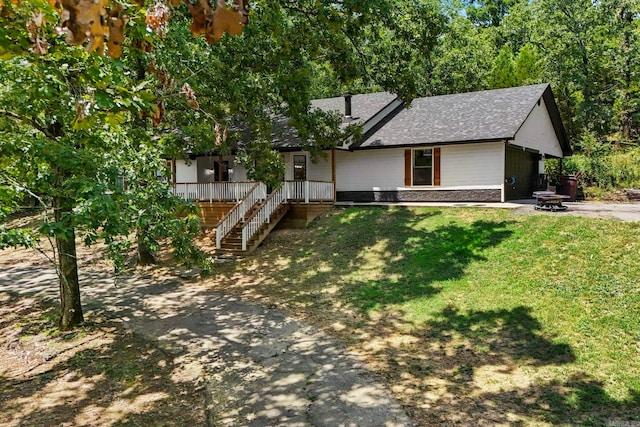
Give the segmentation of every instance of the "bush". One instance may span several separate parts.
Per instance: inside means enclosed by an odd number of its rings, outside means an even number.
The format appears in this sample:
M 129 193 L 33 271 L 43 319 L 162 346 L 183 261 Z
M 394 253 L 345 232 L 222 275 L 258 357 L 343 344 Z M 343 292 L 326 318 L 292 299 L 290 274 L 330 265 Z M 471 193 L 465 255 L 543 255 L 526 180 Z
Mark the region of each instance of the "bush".
M 563 174 L 574 174 L 582 170 L 582 180 L 587 185 L 609 190 L 640 187 L 640 147 L 635 147 L 631 149 L 616 149 L 610 143 L 600 141 L 591 134 L 584 134 L 579 143 L 579 152 L 563 160 Z

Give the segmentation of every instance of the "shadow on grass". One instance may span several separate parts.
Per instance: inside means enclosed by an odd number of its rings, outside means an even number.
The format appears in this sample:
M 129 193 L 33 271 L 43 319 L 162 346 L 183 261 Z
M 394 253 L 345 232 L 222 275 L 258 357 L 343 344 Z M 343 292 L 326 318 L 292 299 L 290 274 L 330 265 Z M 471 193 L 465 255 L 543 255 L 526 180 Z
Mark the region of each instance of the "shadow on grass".
M 450 307 L 444 309 L 435 321 L 429 322 L 424 334 L 428 340 L 442 341 L 453 335 L 461 337 L 472 343 L 473 347 L 483 347 L 485 352 L 497 355 L 508 355 L 510 360 L 527 359 L 532 365 L 559 364 L 575 362 L 575 357 L 570 346 L 564 343 L 554 343 L 544 336 L 541 324 L 532 314 L 530 308 L 521 305 L 510 310 L 506 309 L 482 311 L 473 311 L 469 313 L 461 313 L 454 307 Z
M 414 211 L 403 209 L 369 208 L 343 210 L 314 224 L 311 240 L 300 242 L 289 242 L 278 240 L 285 238 L 275 233 L 256 253 L 281 292 L 287 292 L 287 298 L 303 302 L 319 296 L 323 289 L 336 286 L 340 289 L 330 297 L 366 311 L 419 298 L 427 298 L 440 292 L 439 282 L 460 278 L 470 263 L 484 260 L 483 251 L 499 244 L 511 234 L 507 221 L 476 221 L 471 223 L 453 222 L 443 217 L 438 209 Z M 278 260 L 286 260 L 286 265 L 277 267 Z M 231 265 L 222 269 L 229 274 Z M 304 287 L 296 286 L 304 281 Z
M 485 261 L 487 251 L 512 237 L 511 222 L 489 214 L 478 220 L 476 216 L 443 215 L 439 209 L 419 210 L 373 208 L 343 210 L 317 221 L 303 239 L 295 240 L 295 233 L 271 236 L 255 256 L 256 264 L 267 272 L 245 287 L 243 292 L 268 295 L 270 300 L 303 308 L 299 311 L 322 327 L 331 328 L 341 321 L 344 325 L 333 331 L 362 352 L 400 397 L 418 425 L 458 424 L 463 425 L 523 425 L 533 423 L 600 425 L 637 420 L 640 415 L 638 390 L 628 389 L 628 398 L 617 399 L 607 394 L 607 385 L 595 378 L 596 372 L 586 373 L 577 368 L 575 349 L 545 331 L 529 306 L 465 312 L 453 306 L 445 307 L 425 325 L 419 326 L 403 321 L 405 313 L 392 305 L 419 299 L 439 301 L 436 297 L 447 281 L 461 278 L 470 264 Z M 350 314 L 344 307 L 358 307 L 358 316 Z M 374 309 L 381 309 L 379 316 L 372 316 Z
M 404 302 L 417 298 L 426 298 L 439 292 L 439 287 L 434 284 L 457 279 L 463 276 L 468 265 L 473 262 L 485 260 L 483 251 L 498 244 L 511 235 L 506 222 L 477 221 L 470 224 L 447 224 L 441 225 L 432 230 L 423 230 L 415 227 L 416 220 L 411 217 L 403 218 L 405 225 L 401 227 L 394 227 L 393 235 L 384 237 L 385 241 L 384 252 L 395 255 L 395 260 L 383 259 L 372 261 L 378 263 L 379 279 L 360 282 L 352 281 L 345 288 L 345 296 L 354 304 L 366 310 Z M 360 255 L 350 267 L 357 268 L 365 267 L 372 262 Z
M 452 307 L 446 307 L 434 319 L 404 336 L 406 345 L 386 345 L 369 351 L 368 357 L 379 362 L 385 377 L 390 378 L 394 388 L 402 390 L 418 425 L 437 425 L 451 423 L 454 419 L 458 425 L 527 425 L 541 422 L 556 425 L 626 425 L 631 421 L 640 421 L 640 392 L 629 388 L 627 400 L 613 399 L 605 389 L 605 383 L 573 367 L 576 357 L 571 347 L 547 335 L 529 307 L 519 306 L 511 309 L 462 312 Z M 383 318 L 365 328 L 368 332 L 397 329 L 400 321 L 397 317 L 392 319 Z M 537 378 L 535 373 L 550 372 L 549 369 L 558 373 L 550 377 L 543 375 Z

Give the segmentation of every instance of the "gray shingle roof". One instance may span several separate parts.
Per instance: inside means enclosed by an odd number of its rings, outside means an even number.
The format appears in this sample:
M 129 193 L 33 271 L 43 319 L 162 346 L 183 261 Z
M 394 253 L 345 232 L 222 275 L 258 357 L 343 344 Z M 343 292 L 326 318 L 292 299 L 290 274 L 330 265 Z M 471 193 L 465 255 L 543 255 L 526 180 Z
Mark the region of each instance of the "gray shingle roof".
M 572 154 L 549 83 L 528 86 L 414 99 L 410 108 L 404 108 L 395 95 L 386 92 L 352 95 L 352 110 L 353 122 L 364 124 L 363 140 L 351 144 L 348 149 L 355 150 L 418 145 L 467 143 L 513 139 L 539 100 L 544 99 L 559 141 L 565 155 Z M 274 148 L 284 151 L 301 149 L 301 143 L 295 130 L 288 125 L 286 117 L 278 117 L 275 121 L 272 139 Z M 344 96 L 331 98 L 312 100 L 312 108 L 344 113 Z
M 379 92 L 375 93 L 352 95 L 352 116 L 355 122 L 363 123 L 370 119 L 379 111 L 396 98 L 396 96 L 387 92 Z M 324 111 L 337 111 L 344 114 L 345 102 L 343 96 L 331 98 L 313 100 L 311 104 L 313 108 L 318 108 Z
M 548 83 L 529 86 L 415 99 L 410 108 L 402 110 L 386 124 L 366 139 L 352 148 L 356 149 L 415 145 L 420 144 L 455 143 L 509 139 L 513 138 L 538 101 L 549 87 Z
M 351 123 L 363 123 L 370 119 L 397 97 L 393 94 L 385 92 L 378 92 L 376 93 L 352 95 L 352 120 L 344 123 L 345 126 Z M 288 125 L 288 118 L 281 116 L 274 118 L 274 129 L 271 137 L 273 147 L 282 151 L 301 149 L 302 144 L 295 129 Z M 344 115 L 345 105 L 345 101 L 343 96 L 338 97 L 312 100 L 311 104 L 311 108 L 318 108 L 327 112 L 336 111 Z

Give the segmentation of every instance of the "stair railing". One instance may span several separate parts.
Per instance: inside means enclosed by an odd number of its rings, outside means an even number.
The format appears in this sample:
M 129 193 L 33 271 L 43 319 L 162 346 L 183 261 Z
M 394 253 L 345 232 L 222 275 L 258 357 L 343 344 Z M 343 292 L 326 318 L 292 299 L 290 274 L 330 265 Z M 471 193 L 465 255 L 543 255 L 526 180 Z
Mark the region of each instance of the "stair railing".
M 235 226 L 243 220 L 246 215 L 256 203 L 265 199 L 266 198 L 267 190 L 266 185 L 258 181 L 244 197 L 241 201 L 236 204 L 220 221 L 216 229 L 216 248 L 220 249 L 222 241 L 231 231 Z
M 288 201 L 288 195 L 287 186 L 283 185 L 279 189 L 272 192 L 258 210 L 249 217 L 242 228 L 242 250 L 246 252 L 248 243 L 257 233 L 263 225 L 270 223 L 272 214 L 283 204 Z

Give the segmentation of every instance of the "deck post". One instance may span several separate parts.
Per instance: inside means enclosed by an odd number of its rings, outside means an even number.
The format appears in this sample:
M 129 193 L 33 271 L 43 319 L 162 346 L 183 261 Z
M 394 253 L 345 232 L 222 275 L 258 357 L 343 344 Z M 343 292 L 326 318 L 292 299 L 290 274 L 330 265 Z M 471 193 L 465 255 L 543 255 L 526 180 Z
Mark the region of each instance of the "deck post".
M 305 181 L 305 203 L 309 203 L 309 195 L 310 183 L 307 179 L 307 181 Z
M 247 229 L 248 228 L 244 227 L 242 229 L 242 250 L 245 251 L 247 250 Z
M 212 203 L 213 197 L 213 183 L 209 183 L 209 199 L 210 203 Z

